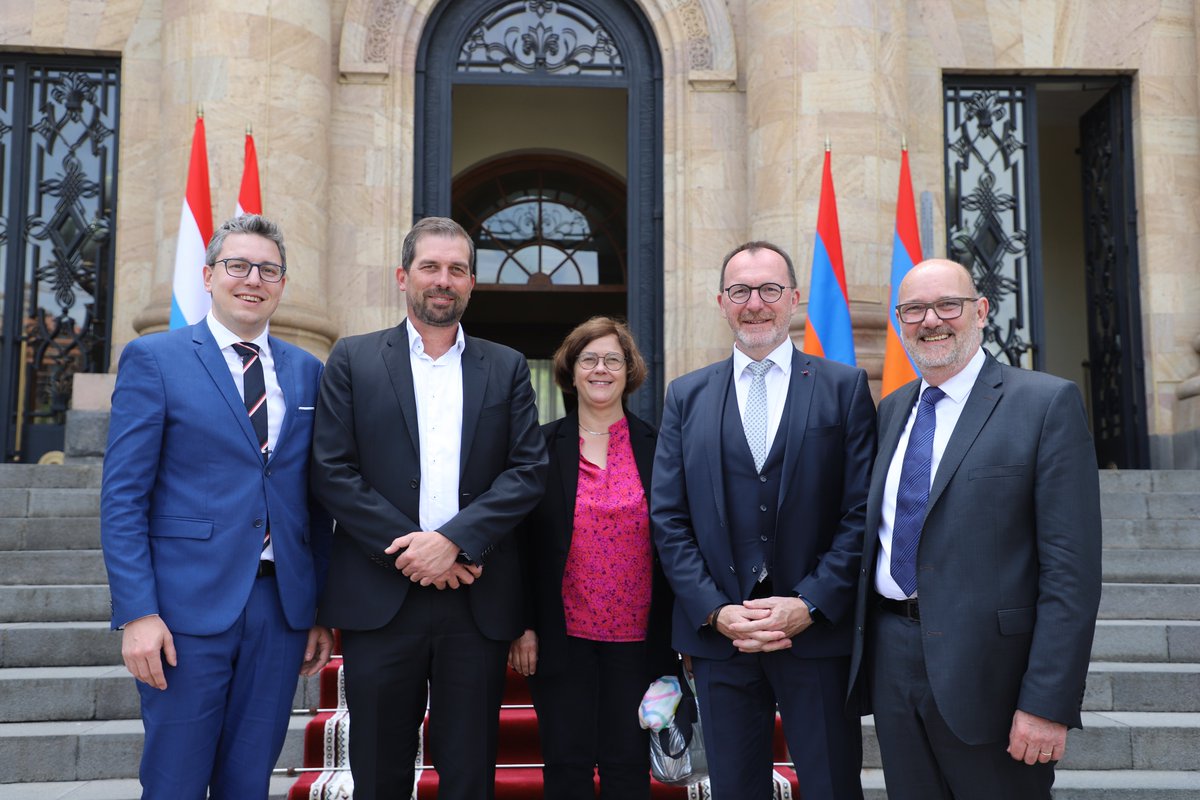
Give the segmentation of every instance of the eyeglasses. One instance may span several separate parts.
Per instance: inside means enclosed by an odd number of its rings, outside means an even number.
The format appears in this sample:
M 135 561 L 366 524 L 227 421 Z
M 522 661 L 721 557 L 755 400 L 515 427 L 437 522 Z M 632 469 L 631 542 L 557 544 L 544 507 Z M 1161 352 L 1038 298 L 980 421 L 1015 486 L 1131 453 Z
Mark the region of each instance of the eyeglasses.
M 591 370 L 597 367 L 602 359 L 606 369 L 614 372 L 623 369 L 625 365 L 625 358 L 620 354 L 612 352 L 604 354 L 603 356 L 590 352 L 584 352 L 577 359 L 578 366 L 586 370 Z
M 744 284 L 732 284 L 724 290 L 731 301 L 737 304 L 744 304 L 748 302 L 753 291 L 757 291 L 763 303 L 772 303 L 778 301 L 782 296 L 785 290 L 793 287 L 786 287 L 777 283 L 764 283 L 754 287 Z
M 929 303 L 916 302 L 899 304 L 895 308 L 897 315 L 902 322 L 910 324 L 920 323 L 924 321 L 928 310 L 932 309 L 937 317 L 942 321 L 956 319 L 962 316 L 965 302 L 976 302 L 980 298 L 966 297 L 945 297 Z
M 228 275 L 237 278 L 243 278 L 248 277 L 252 268 L 258 268 L 259 276 L 265 282 L 278 282 L 282 280 L 286 271 L 286 267 L 272 262 L 251 262 L 244 259 L 234 258 L 219 259 L 215 263 L 223 265 Z

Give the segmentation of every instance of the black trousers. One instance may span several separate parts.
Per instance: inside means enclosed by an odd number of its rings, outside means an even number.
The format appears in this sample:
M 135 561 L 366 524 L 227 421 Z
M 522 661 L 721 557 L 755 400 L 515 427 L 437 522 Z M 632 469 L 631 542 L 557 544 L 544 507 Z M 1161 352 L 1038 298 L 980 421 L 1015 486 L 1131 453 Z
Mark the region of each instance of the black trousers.
M 1053 764 L 1028 765 L 1012 759 L 1007 752 L 1008 739 L 982 745 L 968 745 L 953 734 L 939 711 L 928 681 L 923 651 L 920 623 L 881 609 L 871 609 L 872 655 L 868 667 L 875 723 L 889 800 L 1050 800 L 1054 775 Z
M 600 642 L 568 637 L 566 668 L 548 675 L 538 672 L 528 681 L 537 714 L 544 765 L 544 800 L 591 800 L 595 799 L 595 770 L 599 768 L 601 800 L 649 800 L 649 734 L 638 725 L 638 706 L 650 682 L 647 678 L 647 650 L 645 642 L 619 643 Z
M 350 717 L 350 759 L 357 800 L 409 800 L 414 791 L 420 727 L 428 704 L 430 718 L 428 748 L 438 772 L 440 800 L 491 800 L 494 796 L 495 761 L 500 708 L 509 642 L 488 640 L 477 630 L 465 591 L 412 586 L 397 616 L 381 629 L 366 631 L 343 631 L 344 675 Z

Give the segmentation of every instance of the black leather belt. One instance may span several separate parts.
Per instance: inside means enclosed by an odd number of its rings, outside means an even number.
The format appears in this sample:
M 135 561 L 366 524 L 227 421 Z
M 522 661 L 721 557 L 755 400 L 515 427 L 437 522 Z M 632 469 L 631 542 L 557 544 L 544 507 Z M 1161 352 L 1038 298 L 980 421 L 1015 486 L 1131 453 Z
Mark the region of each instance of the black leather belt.
M 260 559 L 256 577 L 270 577 L 275 576 L 276 572 L 275 563 L 273 560 Z
M 920 622 L 920 613 L 918 599 L 897 600 L 879 596 L 877 600 L 879 608 L 900 616 Z

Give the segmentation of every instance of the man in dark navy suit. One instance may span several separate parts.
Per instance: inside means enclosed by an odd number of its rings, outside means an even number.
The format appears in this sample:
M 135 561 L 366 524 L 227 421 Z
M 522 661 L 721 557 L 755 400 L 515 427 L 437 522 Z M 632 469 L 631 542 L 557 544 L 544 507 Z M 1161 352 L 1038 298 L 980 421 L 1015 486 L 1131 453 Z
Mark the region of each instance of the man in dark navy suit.
M 283 746 L 298 672 L 312 676 L 327 662 L 333 639 L 328 629 L 314 626 L 316 597 L 326 568 L 331 531 L 330 518 L 308 500 L 308 465 L 321 365 L 314 356 L 268 335 L 268 321 L 280 303 L 287 277 L 283 237 L 274 223 L 254 214 L 228 220 L 212 235 L 203 269 L 205 286 L 212 295 L 211 313 L 198 324 L 130 341 L 122 355 L 114 393 L 102 489 L 101 534 L 113 605 L 112 627 L 123 629 L 122 652 L 127 669 L 137 678 L 146 737 L 140 776 L 148 800 L 190 800 L 207 796 L 219 800 L 267 797 L 270 774 Z
M 673 647 L 691 657 L 704 729 L 713 796 L 718 800 L 771 797 L 772 741 L 777 707 L 805 799 L 861 797 L 861 735 L 857 714 L 847 714 L 844 706 L 869 475 L 875 447 L 875 411 L 864 371 L 797 351 L 788 333 L 799 299 L 794 268 L 785 251 L 768 242 L 749 242 L 725 258 L 717 302 L 736 339 L 732 357 L 675 380 L 669 387 L 653 472 L 651 515 L 661 563 L 676 595 Z

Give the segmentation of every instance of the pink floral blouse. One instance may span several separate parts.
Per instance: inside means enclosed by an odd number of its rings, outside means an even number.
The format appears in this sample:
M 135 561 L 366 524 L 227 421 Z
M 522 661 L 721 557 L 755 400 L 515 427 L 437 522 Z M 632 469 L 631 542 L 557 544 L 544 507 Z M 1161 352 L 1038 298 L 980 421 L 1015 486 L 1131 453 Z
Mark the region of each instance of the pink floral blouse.
M 606 470 L 585 459 L 580 448 L 579 477 L 573 524 L 573 533 L 563 578 L 562 593 L 567 635 L 596 641 L 617 642 L 645 640 L 651 601 L 652 571 L 652 549 L 647 502 L 631 446 L 628 421 L 624 417 L 610 427 Z

